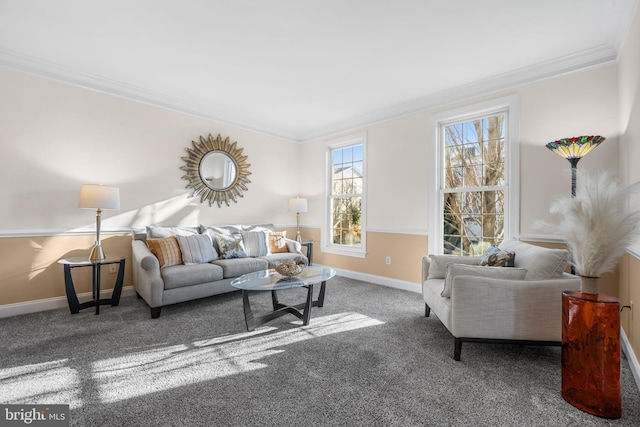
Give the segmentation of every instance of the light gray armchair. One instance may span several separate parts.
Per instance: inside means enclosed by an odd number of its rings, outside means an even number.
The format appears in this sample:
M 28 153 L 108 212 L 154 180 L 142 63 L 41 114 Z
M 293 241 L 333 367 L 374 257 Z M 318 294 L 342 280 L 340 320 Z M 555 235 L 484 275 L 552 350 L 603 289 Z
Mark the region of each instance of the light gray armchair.
M 449 255 L 432 255 L 424 257 L 422 263 L 422 291 L 425 304 L 425 317 L 433 312 L 454 337 L 454 359 L 460 361 L 462 342 L 495 342 L 546 345 L 560 345 L 562 329 L 562 291 L 580 289 L 579 277 L 564 272 L 569 263 L 569 254 L 568 250 L 544 248 L 515 240 L 509 240 L 502 243 L 499 248 L 516 254 L 514 267 L 495 267 L 479 266 L 480 257 L 460 257 Z

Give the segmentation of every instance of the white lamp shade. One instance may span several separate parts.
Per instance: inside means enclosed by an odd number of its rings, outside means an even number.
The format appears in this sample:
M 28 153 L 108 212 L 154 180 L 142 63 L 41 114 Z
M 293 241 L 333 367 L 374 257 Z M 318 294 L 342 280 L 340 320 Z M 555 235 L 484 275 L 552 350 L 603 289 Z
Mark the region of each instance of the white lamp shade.
M 90 184 L 84 184 L 81 189 L 78 205 L 79 208 L 115 209 L 120 209 L 120 205 L 119 188 L 110 186 Z
M 307 202 L 307 198 L 293 198 L 289 200 L 289 212 L 295 212 L 304 213 L 308 212 Z

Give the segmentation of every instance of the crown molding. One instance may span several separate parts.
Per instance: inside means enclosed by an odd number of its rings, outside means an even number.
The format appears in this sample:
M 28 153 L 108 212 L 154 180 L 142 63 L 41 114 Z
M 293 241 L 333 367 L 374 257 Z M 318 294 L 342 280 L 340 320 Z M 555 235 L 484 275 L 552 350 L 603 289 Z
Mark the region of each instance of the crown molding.
M 204 119 L 292 142 L 302 142 L 311 141 L 339 133 L 399 118 L 404 116 L 447 106 L 483 96 L 489 95 L 553 77 L 615 62 L 617 58 L 617 50 L 608 44 L 499 75 L 473 83 L 445 90 L 407 102 L 369 113 L 301 134 L 236 117 L 229 117 L 200 105 L 193 104 L 183 99 L 168 96 L 139 87 L 88 73 L 81 72 L 50 62 L 4 49 L 0 49 L 0 66 L 5 68 L 59 82 Z
M 291 136 L 287 130 L 265 125 L 239 118 L 229 117 L 221 113 L 213 111 L 209 108 L 191 103 L 183 99 L 173 97 L 143 88 L 89 73 L 83 72 L 48 61 L 0 48 L 0 67 L 46 79 L 117 97 L 179 113 L 264 135 L 277 138 L 291 142 L 300 142 L 296 138 Z
M 317 129 L 306 136 L 305 141 L 308 142 L 336 134 L 422 112 L 442 108 L 466 101 L 510 90 L 517 87 L 537 82 L 562 75 L 610 64 L 617 60 L 617 50 L 608 44 L 544 62 L 510 72 L 501 74 L 476 82 L 441 91 L 433 94 L 364 115 L 325 127 Z

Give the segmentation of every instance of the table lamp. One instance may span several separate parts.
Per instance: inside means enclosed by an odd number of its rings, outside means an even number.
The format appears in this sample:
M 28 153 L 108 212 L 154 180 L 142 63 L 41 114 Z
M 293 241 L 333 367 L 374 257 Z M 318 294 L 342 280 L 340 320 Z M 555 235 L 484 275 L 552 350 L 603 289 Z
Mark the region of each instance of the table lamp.
M 110 186 L 90 184 L 84 184 L 81 188 L 79 200 L 78 204 L 78 208 L 97 209 L 96 222 L 96 240 L 89 257 L 90 261 L 99 261 L 105 259 L 106 257 L 100 242 L 101 209 L 120 209 L 120 205 L 119 188 Z
M 289 212 L 296 212 L 297 222 L 297 229 L 296 242 L 302 242 L 302 239 L 300 231 L 300 213 L 304 213 L 308 212 L 307 202 L 307 198 L 301 198 L 297 197 L 289 200 Z

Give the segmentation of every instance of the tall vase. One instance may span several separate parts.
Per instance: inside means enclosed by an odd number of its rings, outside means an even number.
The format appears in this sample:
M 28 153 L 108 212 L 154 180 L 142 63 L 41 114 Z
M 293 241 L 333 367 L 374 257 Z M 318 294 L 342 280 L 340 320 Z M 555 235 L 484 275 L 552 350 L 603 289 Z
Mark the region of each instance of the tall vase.
M 597 293 L 597 286 L 595 292 L 564 291 L 562 295 L 562 397 L 574 407 L 591 414 L 605 418 L 619 418 L 622 411 L 620 381 L 620 320 L 618 299 Z
M 581 282 L 580 291 L 584 293 L 594 294 L 598 294 L 599 288 L 599 281 L 600 277 L 580 276 Z

